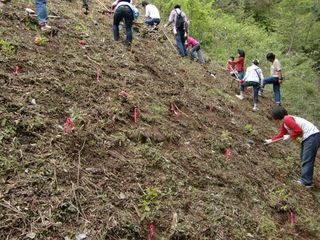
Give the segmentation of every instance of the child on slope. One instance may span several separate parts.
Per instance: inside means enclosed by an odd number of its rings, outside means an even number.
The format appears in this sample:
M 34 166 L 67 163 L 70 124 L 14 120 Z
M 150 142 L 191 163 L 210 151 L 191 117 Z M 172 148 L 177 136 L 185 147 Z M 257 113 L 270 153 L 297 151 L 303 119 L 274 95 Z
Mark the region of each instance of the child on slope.
M 273 109 L 272 115 L 275 120 L 283 120 L 282 127 L 281 125 L 280 133 L 271 139 L 265 140 L 266 144 L 270 144 L 274 141 L 282 138 L 285 141 L 289 141 L 296 138 L 300 136 L 304 139 L 301 144 L 301 151 L 300 155 L 301 161 L 301 176 L 297 183 L 306 187 L 309 188 L 313 187 L 313 174 L 315 161 L 318 150 L 320 146 L 320 132 L 318 128 L 310 122 L 302 118 L 290 115 L 288 115 L 286 109 L 280 106 L 278 106 Z

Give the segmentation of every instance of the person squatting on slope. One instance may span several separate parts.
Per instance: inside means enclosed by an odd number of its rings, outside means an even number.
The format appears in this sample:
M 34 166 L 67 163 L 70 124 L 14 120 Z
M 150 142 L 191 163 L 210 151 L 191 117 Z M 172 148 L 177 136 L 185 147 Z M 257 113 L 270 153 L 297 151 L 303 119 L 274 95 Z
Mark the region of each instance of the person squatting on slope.
M 276 140 L 281 139 L 285 141 L 289 141 L 298 137 L 302 136 L 301 151 L 300 155 L 301 161 L 301 176 L 297 183 L 311 189 L 313 182 L 313 178 L 314 166 L 316 158 L 317 152 L 320 146 L 320 134 L 319 130 L 315 125 L 308 121 L 302 118 L 290 115 L 288 115 L 286 109 L 280 106 L 276 106 L 272 111 L 272 115 L 273 119 L 283 121 L 281 126 L 280 133 L 271 139 L 264 140 L 268 144 L 269 144 Z
M 245 99 L 245 95 L 244 93 L 245 87 L 252 86 L 253 88 L 253 101 L 254 105 L 253 107 L 253 111 L 257 111 L 258 109 L 259 95 L 258 95 L 260 87 L 262 83 L 263 78 L 263 74 L 261 69 L 259 66 L 259 60 L 256 59 L 252 61 L 252 65 L 247 68 L 243 80 L 240 80 L 240 95 L 235 95 L 241 100 Z
M 48 16 L 46 4 L 46 0 L 36 0 L 35 2 L 36 8 L 36 12 L 38 19 L 39 26 L 40 26 L 42 31 L 46 31 L 51 29 L 51 25 L 50 27 L 47 23 L 48 19 Z
M 131 0 L 116 0 L 112 5 L 112 10 L 114 10 L 113 26 L 113 30 L 114 40 L 118 42 L 120 38 L 119 27 L 120 22 L 124 19 L 125 20 L 126 36 L 125 46 L 130 46 L 132 42 L 133 37 L 132 34 L 132 28 L 134 17 L 134 12 L 132 2 Z
M 271 76 L 266 78 L 263 80 L 263 84 L 259 94 L 262 95 L 264 87 L 267 84 L 273 84 L 274 97 L 276 105 L 281 105 L 281 98 L 280 85 L 282 81 L 282 70 L 280 61 L 276 58 L 275 54 L 271 52 L 266 55 L 266 59 L 270 62 L 272 63 L 270 69 Z
M 142 6 L 145 7 L 145 16 L 146 18 L 144 22 L 146 24 L 150 27 L 152 27 L 156 26 L 160 24 L 160 15 L 159 11 L 155 5 L 151 4 L 147 1 L 142 1 Z
M 234 72 L 239 79 L 242 80 L 244 76 L 244 68 L 245 52 L 243 50 L 239 49 L 237 50 L 238 54 L 238 58 L 236 60 L 230 61 L 229 59 L 228 63 L 236 66 L 236 68 Z
M 181 10 L 181 6 L 179 5 L 175 5 L 174 9 L 171 11 L 167 24 L 164 25 L 165 28 L 173 23 L 174 23 L 174 26 L 173 31 L 176 37 L 176 42 L 179 52 L 180 56 L 183 57 L 187 56 L 187 54 L 185 44 L 185 39 L 187 38 L 188 32 L 188 19 L 185 13 Z
M 202 54 L 201 49 L 200 43 L 195 39 L 190 36 L 188 36 L 186 42 L 187 48 L 190 47 L 192 48 L 190 52 L 191 58 L 192 60 L 196 59 L 201 64 L 205 64 L 205 61 Z

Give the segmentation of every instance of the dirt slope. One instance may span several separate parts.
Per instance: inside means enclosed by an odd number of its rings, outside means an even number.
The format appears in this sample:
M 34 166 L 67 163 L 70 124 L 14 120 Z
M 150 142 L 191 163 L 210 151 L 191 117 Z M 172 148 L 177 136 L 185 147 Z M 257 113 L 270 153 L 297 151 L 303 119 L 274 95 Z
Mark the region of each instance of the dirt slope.
M 280 144 L 266 148 L 261 142 L 278 128 L 267 117 L 272 105 L 270 93 L 263 100 L 258 113 L 251 112 L 251 99 L 239 103 L 234 96 L 236 87 L 221 67 L 211 61 L 205 68 L 187 59 L 180 59 L 162 32 L 156 33 L 141 27 L 135 37 L 132 52 L 128 52 L 121 43 L 116 44 L 112 39 L 110 17 L 97 13 L 104 9 L 97 3 L 91 4 L 92 11 L 88 17 L 80 13 L 80 2 L 56 0 L 49 3 L 50 14 L 60 15 L 62 19 L 54 19 L 49 22 L 59 30 L 57 35 L 42 35 L 31 20 L 25 18 L 24 11 L 27 1 L 14 2 L 6 6 L 0 16 L 1 35 L 0 80 L 1 89 L 0 102 L 0 239 L 79 239 L 84 235 L 89 239 L 150 239 L 150 225 L 154 227 L 154 239 L 320 239 L 320 219 L 319 168 L 315 172 L 316 190 L 308 191 L 297 186 L 293 182 L 299 175 L 299 153 L 297 144 L 286 145 Z M 65 122 L 70 113 L 73 119 L 75 129 L 64 135 Z M 290 225 L 290 208 L 295 212 L 295 223 Z M 134 107 L 139 109 L 137 123 L 133 123 Z M 225 157 L 228 147 L 231 151 L 231 157 Z M 170 110 L 173 103 L 177 108 L 176 113 Z M 254 145 L 247 144 L 247 140 L 254 140 Z M 13 74 L 18 65 L 19 75 Z M 94 25 L 92 20 L 96 20 L 99 25 Z M 213 108 L 208 112 L 207 105 Z

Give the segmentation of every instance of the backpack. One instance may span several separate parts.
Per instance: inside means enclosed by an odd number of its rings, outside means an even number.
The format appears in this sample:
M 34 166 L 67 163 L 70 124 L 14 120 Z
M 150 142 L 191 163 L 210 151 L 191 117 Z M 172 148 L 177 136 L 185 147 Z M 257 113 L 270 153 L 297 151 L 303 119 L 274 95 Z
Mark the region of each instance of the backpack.
M 185 26 L 185 20 L 183 15 L 182 17 L 182 12 L 181 10 L 180 15 L 176 10 L 177 17 L 176 15 L 176 19 L 175 26 L 177 30 L 184 30 Z

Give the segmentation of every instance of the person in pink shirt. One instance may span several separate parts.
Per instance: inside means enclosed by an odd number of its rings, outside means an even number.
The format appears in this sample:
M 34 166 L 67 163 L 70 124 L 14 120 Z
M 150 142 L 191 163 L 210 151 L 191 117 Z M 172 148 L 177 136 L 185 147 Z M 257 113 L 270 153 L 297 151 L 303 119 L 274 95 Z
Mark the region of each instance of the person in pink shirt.
M 186 42 L 187 48 L 190 47 L 191 47 L 191 52 L 190 50 L 191 58 L 192 60 L 197 59 L 201 65 L 205 63 L 205 61 L 202 54 L 201 49 L 200 43 L 197 40 L 190 36 L 188 36 Z
M 302 118 L 288 114 L 286 109 L 280 106 L 278 106 L 273 109 L 272 114 L 273 119 L 277 120 L 282 121 L 281 128 L 279 134 L 271 139 L 266 139 L 264 143 L 269 144 L 275 142 L 279 140 L 287 141 L 294 140 L 300 137 L 302 137 L 300 159 L 301 157 L 301 176 L 297 183 L 307 188 L 311 188 L 313 183 L 313 178 L 314 166 L 316 158 L 317 152 L 320 146 L 320 131 L 315 125 L 308 121 Z

